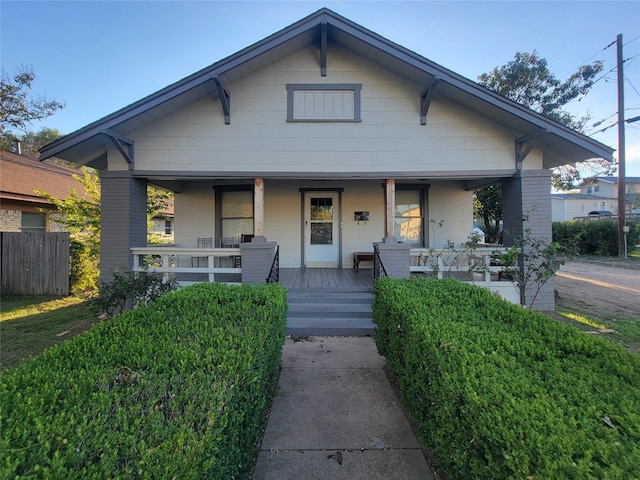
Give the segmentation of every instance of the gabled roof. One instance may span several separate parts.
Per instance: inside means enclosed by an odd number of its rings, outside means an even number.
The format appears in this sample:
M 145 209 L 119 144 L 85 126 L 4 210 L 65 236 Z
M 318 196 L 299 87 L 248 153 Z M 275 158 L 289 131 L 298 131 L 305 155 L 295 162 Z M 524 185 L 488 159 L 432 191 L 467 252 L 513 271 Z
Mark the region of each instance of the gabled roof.
M 51 202 L 37 195 L 34 190 L 41 190 L 58 199 L 65 199 L 74 188 L 79 192 L 83 191 L 82 185 L 77 182 L 71 175 L 76 174 L 82 174 L 78 170 L 51 163 L 44 163 L 29 157 L 8 152 L 2 151 L 0 155 L 0 198 L 4 201 L 11 200 L 45 205 Z
M 582 200 L 596 200 L 613 199 L 613 197 L 607 197 L 599 196 L 594 194 L 580 193 L 552 193 L 551 198 L 559 199 Z
M 596 177 L 597 181 L 606 183 L 617 184 L 618 182 L 618 178 L 617 176 L 605 177 L 600 177 Z M 633 177 L 625 176 L 625 183 L 640 183 L 640 177 Z
M 600 182 L 604 183 L 615 184 L 614 185 L 618 183 L 618 176 L 599 176 L 592 178 L 588 178 L 582 181 L 578 186 L 581 187 L 585 185 L 593 184 L 595 182 Z M 640 177 L 633 177 L 625 176 L 625 183 L 640 183 Z
M 426 87 L 435 79 L 440 79 L 432 87 L 433 97 L 450 100 L 480 113 L 513 131 L 516 137 L 536 138 L 544 149 L 544 163 L 547 168 L 597 157 L 612 160 L 613 149 L 505 98 L 343 17 L 328 9 L 323 8 L 276 33 L 169 86 L 49 144 L 40 150 L 42 160 L 54 156 L 82 164 L 104 167 L 106 147 L 117 137 L 125 138 L 133 132 L 204 97 L 219 97 L 219 93 L 235 82 L 301 49 L 311 46 L 321 48 L 322 30 L 326 29 L 326 44 L 340 46 L 400 75 L 417 84 Z M 330 57 L 327 61 L 327 70 L 331 68 Z

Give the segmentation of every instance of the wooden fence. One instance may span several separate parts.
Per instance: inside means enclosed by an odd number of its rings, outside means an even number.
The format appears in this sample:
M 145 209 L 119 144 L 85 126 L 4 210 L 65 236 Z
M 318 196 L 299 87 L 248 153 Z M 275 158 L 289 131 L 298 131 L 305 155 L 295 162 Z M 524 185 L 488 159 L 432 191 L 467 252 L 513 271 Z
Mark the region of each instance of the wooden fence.
M 69 295 L 69 275 L 70 245 L 68 233 L 27 232 L 23 233 L 0 232 L 1 289 L 2 295 Z

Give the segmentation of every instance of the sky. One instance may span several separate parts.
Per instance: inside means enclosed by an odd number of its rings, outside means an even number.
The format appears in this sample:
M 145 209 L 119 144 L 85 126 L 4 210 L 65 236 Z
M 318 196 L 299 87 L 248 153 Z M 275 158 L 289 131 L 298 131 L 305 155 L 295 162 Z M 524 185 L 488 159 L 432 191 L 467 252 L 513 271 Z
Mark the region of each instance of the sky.
M 548 61 L 549 70 L 563 81 L 581 66 L 599 60 L 604 63 L 604 70 L 586 98 L 565 107 L 574 115 L 592 115 L 586 134 L 618 150 L 616 40 L 618 34 L 623 34 L 625 120 L 640 116 L 640 1 L 323 1 L 157 1 L 1 1 L 0 5 L 0 59 L 4 74 L 11 74 L 22 65 L 31 67 L 36 76 L 31 93 L 65 102 L 65 108 L 43 121 L 30 126 L 31 130 L 47 127 L 70 133 L 149 95 L 278 31 L 324 7 L 473 81 L 480 75 L 513 60 L 515 53 L 536 51 Z M 626 124 L 626 176 L 640 176 L 640 121 Z

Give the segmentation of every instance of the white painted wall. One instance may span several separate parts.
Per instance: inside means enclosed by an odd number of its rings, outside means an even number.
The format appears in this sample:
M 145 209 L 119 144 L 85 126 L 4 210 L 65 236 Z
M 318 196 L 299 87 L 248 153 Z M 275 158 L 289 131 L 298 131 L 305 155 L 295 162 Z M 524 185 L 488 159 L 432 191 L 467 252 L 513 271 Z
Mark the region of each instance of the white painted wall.
M 459 182 L 445 181 L 432 183 L 429 192 L 429 225 L 425 228 L 429 228 L 429 248 L 442 248 L 447 246 L 447 240 L 454 241 L 456 248 L 468 240 L 473 228 L 473 218 L 472 191 L 465 191 Z M 442 227 L 437 226 L 442 219 L 444 221 Z
M 216 246 L 215 217 L 215 194 L 210 183 L 198 182 L 185 183 L 184 189 L 174 195 L 174 239 L 176 246 L 187 248 L 197 247 L 197 237 L 212 237 Z M 190 259 L 181 259 L 179 264 L 186 266 Z
M 344 268 L 351 268 L 353 264 L 353 251 L 373 251 L 373 242 L 381 240 L 384 235 L 384 193 L 380 181 L 336 182 L 305 182 L 265 181 L 265 235 L 269 241 L 276 241 L 280 246 L 280 266 L 284 268 L 297 268 L 301 266 L 302 232 L 301 228 L 302 216 L 302 202 L 300 188 L 310 189 L 317 188 L 343 188 L 342 201 L 342 263 Z M 370 211 L 370 222 L 354 222 L 353 211 Z
M 452 171 L 514 169 L 514 135 L 473 112 L 437 99 L 432 101 L 425 127 L 419 123 L 419 99 L 422 85 L 409 84 L 402 78 L 340 48 L 332 47 L 329 52 L 327 77 L 320 77 L 316 49 L 305 49 L 257 73 L 228 86 L 231 97 L 231 125 L 224 125 L 220 103 L 208 97 L 130 135 L 136 141 L 136 169 L 158 171 L 234 172 L 379 172 Z M 287 83 L 362 83 L 362 123 L 287 123 Z M 109 169 L 126 168 L 116 151 L 109 149 Z M 525 162 L 525 168 L 537 168 L 537 154 L 533 151 Z

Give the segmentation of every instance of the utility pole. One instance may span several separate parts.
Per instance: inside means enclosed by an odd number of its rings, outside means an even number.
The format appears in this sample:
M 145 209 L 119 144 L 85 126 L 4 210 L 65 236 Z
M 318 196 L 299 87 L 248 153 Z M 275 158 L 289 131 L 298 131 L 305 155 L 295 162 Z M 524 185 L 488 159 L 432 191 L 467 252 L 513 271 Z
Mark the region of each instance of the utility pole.
M 624 258 L 625 254 L 625 235 L 624 228 L 626 216 L 625 213 L 625 197 L 626 191 L 625 179 L 626 175 L 625 170 L 625 131 L 624 108 L 624 92 L 623 53 L 622 34 L 617 34 L 617 60 L 618 82 L 618 217 L 618 256 Z

